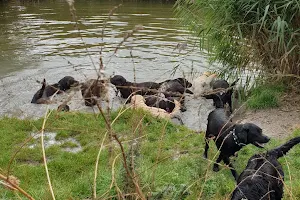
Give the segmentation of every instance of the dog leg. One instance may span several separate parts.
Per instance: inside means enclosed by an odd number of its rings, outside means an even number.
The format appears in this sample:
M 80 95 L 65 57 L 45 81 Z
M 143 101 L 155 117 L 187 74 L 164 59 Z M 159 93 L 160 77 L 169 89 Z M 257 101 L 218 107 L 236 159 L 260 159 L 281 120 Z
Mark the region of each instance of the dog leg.
M 205 138 L 205 150 L 203 156 L 205 158 L 209 157 L 207 156 L 209 147 L 209 140 L 210 142 L 209 138 Z
M 222 159 L 223 161 L 223 156 L 221 152 L 218 158 L 217 159 L 215 164 L 214 162 L 213 170 L 214 172 L 218 172 L 219 170 L 219 164 L 221 161 Z
M 237 182 L 238 176 L 238 175 L 232 164 L 231 165 L 229 157 L 224 157 L 223 159 L 224 163 L 230 167 L 231 172 Z

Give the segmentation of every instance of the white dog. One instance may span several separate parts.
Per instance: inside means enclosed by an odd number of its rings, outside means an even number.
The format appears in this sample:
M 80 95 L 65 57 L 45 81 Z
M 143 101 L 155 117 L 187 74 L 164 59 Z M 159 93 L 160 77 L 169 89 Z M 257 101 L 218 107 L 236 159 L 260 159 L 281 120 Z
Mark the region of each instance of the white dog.
M 211 90 L 211 84 L 216 77 L 217 76 L 216 74 L 212 74 L 208 72 L 204 72 L 202 75 L 197 78 L 193 80 L 192 85 L 191 91 L 192 90 L 194 94 L 194 98 L 200 97 L 202 94 L 206 92 Z

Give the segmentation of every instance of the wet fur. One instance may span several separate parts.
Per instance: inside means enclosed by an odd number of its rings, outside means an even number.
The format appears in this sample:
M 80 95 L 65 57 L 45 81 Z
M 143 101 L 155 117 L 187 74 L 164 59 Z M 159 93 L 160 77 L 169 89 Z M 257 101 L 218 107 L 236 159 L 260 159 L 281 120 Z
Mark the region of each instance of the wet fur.
M 44 79 L 42 83 L 42 87 L 35 93 L 31 101 L 31 103 L 40 104 L 45 104 L 49 103 L 49 97 L 56 93 L 61 93 L 61 91 L 59 89 L 59 85 L 58 83 L 50 85 L 48 85 L 46 84 L 46 80 Z
M 58 82 L 60 89 L 60 90 L 65 91 L 66 91 L 72 87 L 76 86 L 80 83 L 74 79 L 74 78 L 70 76 L 66 76 L 64 77 Z
M 184 78 L 178 78 L 176 79 L 171 80 L 167 80 L 165 81 L 160 83 L 159 92 L 163 93 L 166 97 L 182 96 L 179 94 L 190 93 L 188 94 L 193 94 L 193 92 L 186 88 L 189 88 L 193 85 Z
M 231 168 L 231 172 L 235 179 L 238 177 L 237 172 L 231 164 L 229 158 L 237 152 L 244 146 L 248 144 L 252 144 L 256 146 L 261 148 L 260 143 L 267 143 L 270 139 L 266 136 L 262 134 L 262 129 L 253 123 L 237 124 L 231 122 L 230 119 L 226 113 L 225 109 L 221 108 L 217 108 L 210 113 L 208 117 L 208 121 L 206 133 L 205 138 L 205 146 L 204 157 L 207 158 L 208 151 L 209 147 L 209 139 L 213 138 L 217 147 L 220 151 L 220 154 L 215 163 L 213 167 L 213 171 L 218 171 L 219 167 L 218 163 L 219 163 L 223 160 L 225 164 Z M 235 133 L 239 140 L 243 145 L 238 145 L 235 141 L 231 132 L 235 128 Z
M 81 93 L 82 95 L 86 106 L 93 106 L 97 104 L 97 102 L 96 98 L 98 97 L 105 96 L 107 91 L 106 86 L 106 81 L 104 80 L 90 79 L 81 85 Z
M 156 93 L 149 90 L 153 89 L 157 90 L 160 86 L 160 84 L 153 82 L 149 82 L 135 83 L 127 81 L 123 76 L 119 75 L 114 75 L 110 80 L 111 83 L 116 86 L 117 90 L 119 90 L 121 94 L 122 97 L 127 99 L 132 94 L 144 95 L 148 94 L 149 95 L 154 94 Z
M 278 200 L 282 199 L 283 195 L 283 186 L 284 174 L 283 169 L 281 165 L 277 159 L 281 157 L 287 153 L 292 147 L 300 143 L 300 137 L 295 137 L 286 143 L 263 154 L 258 154 L 254 155 L 250 158 L 246 167 L 239 177 L 237 181 L 237 188 L 233 191 L 232 200 L 239 200 L 243 199 L 254 200 Z
M 228 104 L 230 111 L 231 114 L 232 112 L 232 101 L 233 87 L 235 86 L 239 79 L 238 79 L 231 84 L 229 86 L 229 83 L 225 80 L 221 79 L 223 80 L 217 80 L 212 83 L 213 90 L 221 89 L 225 89 L 217 93 L 203 96 L 208 99 L 213 99 L 214 103 L 214 106 L 217 108 L 224 108 L 225 104 Z
M 55 94 L 55 93 L 59 94 L 63 92 L 64 91 L 66 91 L 72 87 L 77 85 L 80 83 L 73 78 L 74 77 L 69 76 L 65 76 L 57 83 L 51 85 L 47 85 L 45 79 L 43 80 L 41 89 L 38 90 L 34 95 L 31 101 L 31 103 L 40 104 L 45 104 L 50 103 L 49 98 L 51 96 Z
M 175 103 L 173 98 L 169 97 L 168 98 L 152 95 L 150 96 L 145 96 L 145 103 L 147 106 L 160 108 L 163 109 L 168 112 L 171 113 L 175 107 Z

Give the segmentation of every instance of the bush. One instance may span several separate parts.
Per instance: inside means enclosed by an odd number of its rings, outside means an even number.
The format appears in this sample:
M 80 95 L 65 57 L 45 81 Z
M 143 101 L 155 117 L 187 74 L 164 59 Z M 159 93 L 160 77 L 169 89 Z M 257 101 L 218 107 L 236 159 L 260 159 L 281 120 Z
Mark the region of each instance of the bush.
M 261 0 L 224 0 L 178 0 L 176 4 L 176 10 L 183 23 L 196 33 L 200 40 L 200 47 L 207 49 L 211 56 L 212 60 L 218 61 L 229 70 L 233 70 L 237 73 L 241 73 L 241 70 L 252 68 L 257 69 L 261 72 L 276 74 L 282 76 L 287 74 L 300 75 L 300 7 L 299 0 L 283 0 L 273 1 L 269 0 L 265 1 Z

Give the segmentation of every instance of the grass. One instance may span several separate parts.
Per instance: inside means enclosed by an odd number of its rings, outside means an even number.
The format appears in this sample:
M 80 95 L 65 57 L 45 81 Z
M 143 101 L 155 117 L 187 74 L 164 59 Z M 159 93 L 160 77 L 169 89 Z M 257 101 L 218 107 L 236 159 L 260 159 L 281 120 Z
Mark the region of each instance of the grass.
M 128 110 L 116 121 L 112 128 L 124 145 L 127 158 L 131 154 L 129 149 L 136 149 L 134 164 L 135 172 L 139 180 L 139 184 L 144 194 L 151 199 L 197 199 L 202 191 L 201 199 L 227 199 L 235 186 L 235 182 L 229 170 L 224 165 L 218 173 L 213 172 L 210 160 L 202 159 L 204 148 L 204 135 L 195 133 L 182 126 L 174 125 L 167 121 L 155 118 L 140 111 Z M 92 189 L 96 157 L 106 131 L 105 123 L 101 116 L 90 114 L 85 114 L 72 112 L 68 113 L 57 113 L 53 112 L 46 123 L 45 132 L 57 132 L 56 140 L 62 140 L 72 137 L 82 145 L 82 151 L 75 153 L 65 152 L 61 145 L 54 145 L 46 149 L 49 171 L 53 186 L 53 189 L 57 199 L 92 199 Z M 42 158 L 41 148 L 39 144 L 34 148 L 30 148 L 26 144 L 17 155 L 12 163 L 11 174 L 19 179 L 21 187 L 36 199 L 51 199 Z M 117 194 L 117 186 L 125 195 L 135 191 L 131 187 L 122 164 L 122 158 L 120 148 L 116 142 L 112 142 L 113 151 L 110 158 L 108 150 L 110 142 L 106 138 L 104 148 L 101 154 L 97 180 L 97 198 L 106 199 Z M 38 132 L 42 126 L 42 120 L 20 120 L 13 118 L 1 118 L 0 127 L 2 127 L 0 143 L 0 169 L 2 174 L 6 174 L 10 159 L 28 137 L 34 132 Z M 295 199 L 299 199 L 300 173 L 300 146 L 297 146 L 280 160 L 283 165 L 286 176 L 285 199 L 291 199 L 289 191 L 290 189 Z M 249 145 L 239 152 L 239 156 L 234 164 L 239 173 L 246 167 L 247 159 L 255 153 L 265 151 Z M 0 186 L 0 199 L 18 199 L 16 193 Z M 213 159 L 217 152 L 214 144 L 211 142 L 209 154 L 209 159 Z M 273 139 L 265 148 L 269 149 L 285 142 Z M 138 141 L 138 145 L 133 148 L 133 141 Z M 112 113 L 112 120 L 116 117 L 118 113 Z M 31 142 L 38 143 L 40 139 L 35 139 Z M 115 182 L 111 186 L 113 173 Z M 299 129 L 293 135 L 300 135 Z
M 279 100 L 280 95 L 282 95 L 285 90 L 285 87 L 281 84 L 277 85 L 271 84 L 263 84 L 265 85 L 261 85 L 255 88 L 250 92 L 250 96 L 247 101 L 247 107 L 251 109 L 262 109 L 278 107 L 280 98 Z

